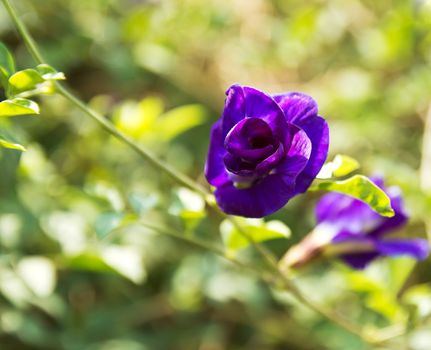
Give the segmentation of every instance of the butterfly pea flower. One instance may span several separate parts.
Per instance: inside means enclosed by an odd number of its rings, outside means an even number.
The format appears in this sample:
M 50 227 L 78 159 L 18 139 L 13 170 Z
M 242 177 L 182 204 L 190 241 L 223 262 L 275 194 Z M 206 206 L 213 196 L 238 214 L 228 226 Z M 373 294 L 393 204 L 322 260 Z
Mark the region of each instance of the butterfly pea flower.
M 327 157 L 329 140 L 329 132 L 327 122 L 318 115 L 318 108 L 316 103 L 310 96 L 296 92 L 271 95 L 251 87 L 239 85 L 233 85 L 227 90 L 224 110 L 222 116 L 212 127 L 208 156 L 205 168 L 205 174 L 209 183 L 216 188 L 214 193 L 218 205 L 225 213 L 253 218 L 259 218 L 270 214 L 281 208 L 293 197 L 306 191 L 320 170 Z
M 395 186 L 385 188 L 383 178 L 373 178 L 373 182 L 387 193 L 390 199 L 395 215 L 391 217 L 384 217 L 372 210 L 368 205 L 361 201 L 340 193 L 332 192 L 322 197 L 316 207 L 317 226 L 303 241 L 289 250 L 281 262 L 284 267 L 298 267 L 317 257 L 339 257 L 347 264 L 356 269 L 363 269 L 373 260 L 380 257 L 408 256 L 418 260 L 425 259 L 429 254 L 429 245 L 427 240 L 417 239 L 390 238 L 390 235 L 405 225 L 408 219 L 404 206 L 400 189 Z

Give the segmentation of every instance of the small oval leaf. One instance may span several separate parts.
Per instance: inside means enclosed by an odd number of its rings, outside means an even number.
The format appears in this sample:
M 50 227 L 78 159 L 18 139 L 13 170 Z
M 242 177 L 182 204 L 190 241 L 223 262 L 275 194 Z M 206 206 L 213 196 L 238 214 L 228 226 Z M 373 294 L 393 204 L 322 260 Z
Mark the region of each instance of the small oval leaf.
M 318 179 L 329 179 L 333 177 L 342 177 L 347 175 L 358 169 L 360 167 L 358 162 L 355 159 L 345 155 L 339 155 L 339 154 L 334 157 L 334 160 L 323 165 L 322 169 L 317 176 Z
M 8 141 L 5 140 L 0 138 L 0 147 L 11 149 L 13 149 L 21 151 L 26 151 L 26 149 L 22 145 Z
M 345 180 L 339 181 L 326 181 L 315 184 L 309 190 L 313 191 L 320 190 L 340 192 L 360 200 L 369 205 L 371 209 L 383 216 L 390 217 L 394 216 L 394 210 L 392 209 L 390 199 L 383 190 L 376 185 L 368 178 L 362 175 L 355 175 Z
M 15 72 L 15 65 L 13 57 L 5 45 L 0 42 L 0 81 L 3 87 L 6 89 L 8 85 L 8 81 L 9 76 Z
M 66 78 L 64 74 L 65 73 L 59 72 L 51 66 L 47 64 L 41 64 L 36 67 L 36 69 L 45 80 L 65 80 Z
M 262 242 L 270 240 L 283 238 L 284 239 L 288 238 L 291 234 L 289 229 L 285 224 L 280 221 L 275 220 L 273 221 L 265 222 L 259 219 L 246 219 L 242 221 L 242 227 L 248 236 L 253 239 L 254 242 Z M 244 248 L 250 245 L 250 241 L 228 220 L 225 220 L 221 223 L 220 228 L 223 242 L 226 247 L 231 250 L 236 250 Z
M 206 111 L 203 106 L 196 104 L 191 105 L 187 105 L 175 108 L 163 114 L 157 121 L 156 127 L 156 131 L 160 137 L 167 141 L 172 139 L 184 132 L 190 129 L 203 123 L 206 119 Z
M 42 76 L 37 70 L 33 69 L 26 69 L 13 74 L 9 79 L 9 95 L 14 96 L 20 93 L 28 91 L 35 90 L 38 84 L 45 82 L 45 80 Z
M 8 74 L 8 76 L 14 73 L 15 71 L 15 65 L 14 60 L 12 55 L 5 45 L 4 44 L 0 42 L 0 67 L 4 69 L 5 69 Z
M 8 86 L 8 80 L 9 76 L 15 72 L 15 63 L 12 55 L 9 51 L 6 46 L 1 43 L 0 44 L 0 82 L 4 89 L 6 90 Z
M 16 98 L 11 100 L 7 100 L 0 102 L 0 117 L 9 117 L 21 115 L 39 114 L 39 107 L 37 103 L 31 100 L 27 99 L 20 98 Z

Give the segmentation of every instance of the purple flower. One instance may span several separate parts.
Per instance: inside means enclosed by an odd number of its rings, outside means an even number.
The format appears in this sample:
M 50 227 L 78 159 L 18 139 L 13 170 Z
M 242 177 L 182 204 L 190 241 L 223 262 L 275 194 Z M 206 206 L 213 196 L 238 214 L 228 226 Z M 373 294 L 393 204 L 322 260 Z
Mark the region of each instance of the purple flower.
M 330 244 L 333 251 L 338 252 L 344 261 L 354 268 L 361 269 L 374 259 L 383 256 L 395 256 L 406 255 L 419 260 L 427 258 L 429 251 L 429 245 L 427 241 L 422 239 L 401 239 L 397 238 L 387 239 L 386 236 L 406 224 L 408 218 L 405 212 L 399 187 L 385 188 L 382 178 L 373 178 L 374 182 L 387 193 L 391 201 L 391 205 L 395 212 L 394 216 L 389 218 L 381 216 L 375 212 L 366 204 L 349 196 L 337 193 L 330 193 L 322 197 L 316 208 L 316 214 L 318 223 L 317 231 L 321 230 L 331 237 Z
M 317 104 L 310 96 L 295 92 L 271 96 L 252 87 L 233 85 L 228 89 L 223 116 L 212 126 L 208 157 L 205 168 L 205 174 L 209 183 L 216 187 L 215 196 L 218 204 L 223 211 L 229 214 L 258 218 L 271 214 L 285 205 L 293 196 L 306 191 L 326 160 L 329 140 L 329 131 L 326 121 L 318 115 Z

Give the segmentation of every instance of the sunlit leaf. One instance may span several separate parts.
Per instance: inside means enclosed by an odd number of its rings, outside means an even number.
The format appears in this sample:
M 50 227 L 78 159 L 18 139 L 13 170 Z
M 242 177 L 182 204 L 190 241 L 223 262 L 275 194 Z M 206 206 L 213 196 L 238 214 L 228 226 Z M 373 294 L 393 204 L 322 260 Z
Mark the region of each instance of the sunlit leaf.
M 349 271 L 344 274 L 347 284 L 351 290 L 357 293 L 363 294 L 365 298 L 365 303 L 368 308 L 382 315 L 393 322 L 400 321 L 404 315 L 403 311 L 398 304 L 396 300 L 396 295 L 392 295 L 391 290 L 388 289 L 386 284 L 382 284 L 381 277 L 376 278 L 376 274 L 370 275 L 361 271 Z
M 383 216 L 391 217 L 395 214 L 391 206 L 390 200 L 386 193 L 365 176 L 361 175 L 355 175 L 345 180 L 339 181 L 330 181 L 318 182 L 310 188 L 311 191 L 322 190 L 339 192 L 350 196 L 360 200 L 369 205 L 376 212 Z
M 0 147 L 12 149 L 23 151 L 25 151 L 25 150 L 24 146 L 21 145 L 16 143 L 10 142 L 0 138 Z
M 38 84 L 45 82 L 45 80 L 42 76 L 37 70 L 33 69 L 26 69 L 13 74 L 9 79 L 9 94 L 13 96 L 23 92 L 34 90 L 36 89 Z
M 409 257 L 404 257 L 400 256 L 395 259 L 387 259 L 387 264 L 390 271 L 389 276 L 390 276 L 388 285 L 390 290 L 394 293 L 395 297 L 403 287 L 406 282 L 410 276 L 417 262 L 417 261 Z
M 340 177 L 345 176 L 358 169 L 360 164 L 354 159 L 348 156 L 344 155 L 336 155 L 333 161 L 324 164 L 321 170 L 317 176 L 317 178 L 322 179 L 328 179 L 334 177 Z
M 419 314 L 422 317 L 427 317 L 431 316 L 431 285 L 427 284 L 419 284 L 421 285 L 416 285 L 409 288 L 403 295 L 403 302 L 416 306 Z
M 350 288 L 356 292 L 368 292 L 366 293 L 375 292 L 381 292 L 381 287 L 378 282 L 368 276 L 362 272 L 351 270 L 345 272 L 344 276 Z
M 202 220 L 206 216 L 205 209 L 205 202 L 202 197 L 186 188 L 180 188 L 175 191 L 175 195 L 171 201 L 171 204 L 169 208 L 169 213 L 173 215 L 177 216 L 181 218 L 183 222 L 185 231 L 190 232 L 194 231 L 197 226 Z
M 201 124 L 205 121 L 206 117 L 206 113 L 204 108 L 200 105 L 187 105 L 180 107 L 176 108 L 166 113 L 157 120 L 156 129 L 159 135 L 165 140 L 169 140 L 177 136 L 187 130 L 191 128 Z
M 241 226 L 244 232 L 255 242 L 262 242 L 275 239 L 287 239 L 290 235 L 290 229 L 285 224 L 280 221 L 270 221 L 265 223 L 263 220 L 255 219 L 240 220 Z M 220 228 L 223 241 L 226 247 L 232 250 L 237 250 L 249 246 L 250 242 L 230 221 L 226 220 L 221 223 Z
M 142 125 L 142 130 L 146 130 L 153 127 L 158 117 L 163 113 L 164 107 L 164 103 L 162 99 L 158 97 L 154 96 L 148 96 L 141 100 L 138 105 L 140 111 L 143 116 Z
M 110 272 L 116 272 L 116 270 L 107 264 L 103 258 L 98 255 L 94 253 L 86 252 L 81 253 L 70 257 L 65 258 L 63 262 L 64 267 L 73 269 L 93 271 Z
M 8 84 L 7 81 L 10 75 L 14 73 L 15 71 L 15 65 L 13 57 L 5 45 L 0 42 L 0 81 L 3 87 L 6 89 Z
M 111 245 L 103 248 L 100 254 L 97 252 L 83 252 L 71 257 L 68 257 L 63 260 L 63 265 L 69 268 L 83 270 L 114 273 L 119 274 L 131 280 L 136 283 L 140 283 L 146 278 L 146 272 L 143 265 L 140 251 L 134 247 L 118 246 Z
M 140 138 L 150 136 L 163 141 L 168 141 L 187 130 L 203 123 L 206 118 L 206 110 L 200 105 L 187 105 L 173 109 L 163 114 L 163 101 L 157 97 L 147 97 L 138 103 L 134 101 L 127 101 L 120 105 L 114 114 L 114 122 L 119 129 L 136 138 Z
M 43 79 L 48 80 L 65 80 L 66 78 L 64 74 L 65 73 L 59 72 L 56 70 L 51 66 L 46 64 L 41 64 L 36 67 L 36 70 L 39 72 Z
M 153 131 L 155 126 L 156 120 L 162 113 L 164 107 L 163 102 L 160 98 L 151 96 L 145 98 L 138 103 L 133 101 L 126 101 L 114 112 L 114 121 L 117 127 L 128 134 L 134 137 L 139 138 Z
M 17 307 L 21 307 L 25 305 L 30 298 L 31 300 L 31 293 L 28 289 L 24 282 L 16 273 L 16 272 L 8 268 L 1 266 L 0 269 L 0 291 L 2 298 L 4 297 Z
M 370 293 L 365 300 L 366 305 L 371 309 L 386 317 L 388 320 L 397 321 L 401 319 L 403 314 L 400 306 L 395 299 L 383 291 L 378 293 Z
M 42 297 L 46 297 L 53 293 L 56 282 L 56 271 L 55 266 L 51 260 L 42 256 L 32 256 L 30 257 L 26 257 L 20 260 L 17 266 L 17 272 L 22 279 L 35 295 Z
M 116 246 L 112 245 L 105 248 L 102 253 L 102 257 L 107 264 L 114 269 L 120 274 L 125 277 L 137 284 L 142 283 L 145 279 L 147 274 L 143 264 L 141 251 L 137 248 L 132 246 Z
M 0 102 L 0 117 L 9 117 L 23 115 L 35 114 L 39 114 L 39 107 L 37 103 L 31 100 L 20 98 L 16 98 L 11 100 L 7 100 Z
M 35 94 L 52 94 L 55 90 L 54 80 L 64 80 L 65 78 L 64 74 L 55 70 L 54 68 L 46 64 L 41 64 L 36 67 L 36 69 L 27 69 L 17 72 L 8 78 L 8 96 L 27 96 Z

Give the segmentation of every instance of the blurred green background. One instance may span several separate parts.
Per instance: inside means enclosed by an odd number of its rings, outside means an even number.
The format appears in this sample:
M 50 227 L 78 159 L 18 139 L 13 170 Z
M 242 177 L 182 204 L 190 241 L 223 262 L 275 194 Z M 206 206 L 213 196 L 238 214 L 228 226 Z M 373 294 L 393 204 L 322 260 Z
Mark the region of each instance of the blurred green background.
M 158 0 L 15 0 L 14 4 L 52 66 L 66 74 L 68 85 L 90 105 L 111 118 L 118 127 L 177 168 L 204 184 L 203 170 L 209 138 L 209 128 L 222 112 L 225 88 L 236 82 L 257 87 L 268 92 L 301 91 L 312 95 L 319 102 L 320 113 L 329 121 L 331 136 L 330 154 L 344 153 L 359 159 L 364 174 L 383 173 L 391 183 L 402 187 L 412 219 L 402 234 L 426 237 L 426 223 L 430 218 L 430 197 L 421 189 L 422 145 L 424 125 L 431 96 L 431 0 L 307 0 Z M 28 152 L 0 149 L 0 349 L 130 350 L 169 349 L 177 350 L 270 349 L 314 350 L 335 349 L 368 349 L 364 343 L 298 304 L 288 294 L 270 288 L 256 278 L 205 251 L 130 223 L 139 221 L 164 224 L 188 234 L 220 243 L 219 220 L 205 210 L 203 202 L 189 191 L 179 187 L 109 135 L 60 96 L 40 97 L 41 116 L 1 120 L 3 131 L 25 146 Z M 431 277 L 429 260 L 418 264 L 404 258 L 377 261 L 363 272 L 355 272 L 334 261 L 309 267 L 294 277 L 299 286 L 313 299 L 368 328 L 407 325 L 410 335 L 393 343 L 389 349 L 430 350 L 431 338 Z M 312 193 L 297 198 L 267 220 L 280 220 L 292 230 L 291 237 L 265 243 L 279 256 L 314 227 L 313 207 L 320 194 Z M 36 66 L 1 6 L 0 11 L 0 39 L 13 52 L 19 69 Z M 238 252 L 243 258 L 255 261 L 252 248 Z M 431 174 L 422 172 L 423 183 Z

